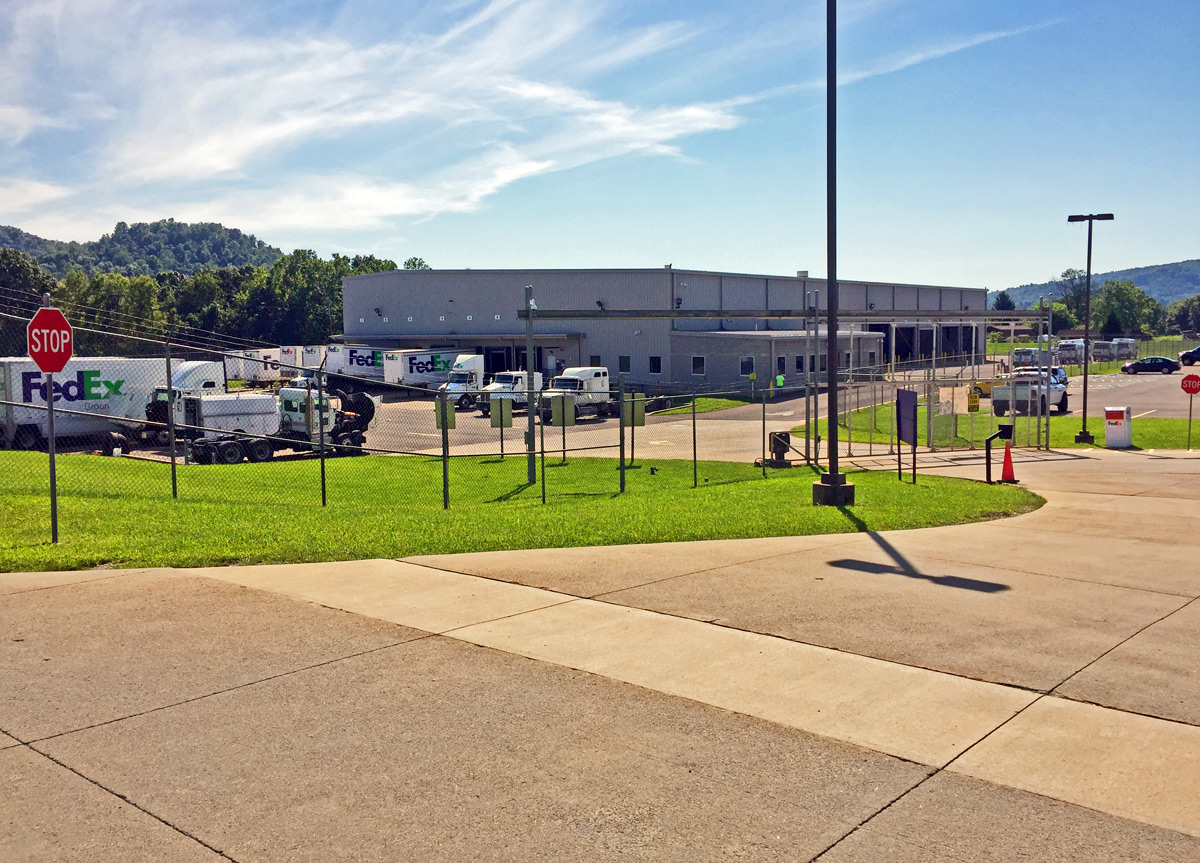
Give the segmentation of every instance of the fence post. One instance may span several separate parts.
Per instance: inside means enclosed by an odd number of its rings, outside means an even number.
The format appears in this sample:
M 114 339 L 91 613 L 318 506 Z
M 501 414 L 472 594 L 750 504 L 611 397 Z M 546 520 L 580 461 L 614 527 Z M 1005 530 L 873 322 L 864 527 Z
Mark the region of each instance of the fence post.
M 762 457 L 761 461 L 762 471 L 762 476 L 766 478 L 767 444 L 767 394 L 764 389 L 762 396 Z
M 618 378 L 618 414 L 620 439 L 619 448 L 619 487 L 620 493 L 624 493 L 626 488 L 625 465 L 625 441 L 624 412 L 623 408 L 624 404 L 624 378 Z
M 439 396 L 439 405 L 442 447 L 442 466 L 443 506 L 444 510 L 449 510 L 449 472 L 448 468 L 449 462 L 449 416 L 450 404 L 447 392 L 443 391 Z
M 318 396 L 316 410 L 318 417 L 321 496 L 322 507 L 327 506 L 326 466 L 325 461 L 325 433 L 323 404 L 324 400 L 324 379 L 323 368 L 323 362 L 316 375 L 318 387 Z
M 691 486 L 693 490 L 700 482 L 700 464 L 697 460 L 696 445 L 696 393 L 694 389 L 691 395 Z M 1189 423 L 1188 428 L 1192 427 Z
M 177 488 L 176 439 L 173 411 L 175 403 L 174 399 L 172 369 L 170 350 L 170 339 L 169 334 L 164 341 L 164 350 L 166 366 L 167 397 L 167 411 L 168 433 L 171 462 L 171 475 L 172 495 L 173 499 L 178 499 Z

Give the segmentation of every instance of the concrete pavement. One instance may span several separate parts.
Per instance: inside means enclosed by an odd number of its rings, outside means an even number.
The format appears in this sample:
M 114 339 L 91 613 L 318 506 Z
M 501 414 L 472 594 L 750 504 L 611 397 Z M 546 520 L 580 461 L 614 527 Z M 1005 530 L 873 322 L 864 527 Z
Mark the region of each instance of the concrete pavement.
M 906 532 L 465 555 L 283 567 L 0 575 L 3 703 L 0 712 L 0 858 L 7 860 L 649 859 L 942 860 L 1199 860 L 1200 845 L 1200 674 L 1194 668 L 1200 625 L 1200 581 L 1190 507 L 1200 495 L 1200 460 L 1183 455 L 1097 452 L 1018 456 L 1017 476 L 1049 501 L 1039 511 L 1001 522 Z M 979 458 L 922 456 L 922 470 L 978 476 Z

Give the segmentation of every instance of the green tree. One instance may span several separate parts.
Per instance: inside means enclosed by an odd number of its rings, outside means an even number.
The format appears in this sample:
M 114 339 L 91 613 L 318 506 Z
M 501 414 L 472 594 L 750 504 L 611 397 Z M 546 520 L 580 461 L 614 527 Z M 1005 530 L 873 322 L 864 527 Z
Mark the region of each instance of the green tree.
M 1165 318 L 1165 311 L 1160 303 L 1148 295 L 1131 281 L 1110 280 L 1103 284 L 1092 301 L 1092 326 L 1107 334 L 1122 332 L 1138 332 L 1153 334 L 1161 331 Z
M 9 248 L 0 248 L 0 287 L 9 292 L 15 292 L 40 301 L 43 293 L 57 294 L 58 284 L 52 275 L 43 269 L 34 257 L 24 252 Z
M 1084 315 L 1087 287 L 1087 277 L 1084 271 L 1076 269 L 1066 269 L 1056 282 L 1058 294 L 1058 299 L 1064 303 L 1078 321 L 1083 321 Z
M 1051 321 L 1052 333 L 1056 335 L 1064 329 L 1074 329 L 1078 327 L 1079 321 L 1064 302 L 1054 301 L 1051 308 Z M 1045 306 L 1044 299 L 1034 306 L 1034 310 L 1042 310 Z
M 406 270 L 427 270 L 432 268 L 421 258 L 415 256 L 405 260 L 403 267 Z
M 1195 332 L 1200 331 L 1200 294 L 1173 302 L 1164 312 L 1165 330 L 1172 332 Z
M 994 298 L 993 305 L 993 309 L 997 311 L 1009 311 L 1017 309 L 1014 302 L 1006 290 L 1001 290 Z

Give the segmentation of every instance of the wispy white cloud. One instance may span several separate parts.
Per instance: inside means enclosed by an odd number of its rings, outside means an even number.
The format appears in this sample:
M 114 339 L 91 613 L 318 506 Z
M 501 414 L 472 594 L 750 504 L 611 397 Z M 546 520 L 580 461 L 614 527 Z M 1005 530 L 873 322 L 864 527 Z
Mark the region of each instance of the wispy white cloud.
M 25 179 L 0 179 L 0 213 L 6 212 L 20 214 L 34 207 L 70 196 L 71 190 L 62 186 Z
M 87 166 L 78 181 L 0 180 L 0 220 L 32 225 L 56 217 L 77 230 L 100 219 L 160 218 L 217 219 L 266 235 L 276 230 L 318 230 L 323 226 L 385 228 L 395 219 L 418 220 L 477 209 L 498 192 L 526 178 L 631 154 L 686 158 L 686 141 L 698 135 L 737 128 L 747 104 L 822 85 L 811 81 L 728 99 L 661 98 L 644 105 L 636 87 L 611 86 L 612 77 L 631 65 L 667 56 L 705 33 L 705 24 L 663 20 L 628 27 L 605 19 L 610 7 L 598 0 L 490 0 L 462 3 L 455 20 L 434 3 L 413 22 L 448 21 L 426 32 L 388 27 L 366 39 L 334 27 L 324 30 L 288 19 L 269 21 L 272 6 L 253 7 L 245 17 L 233 2 L 210 7 L 184 0 L 41 0 L 0 15 L 0 105 L 0 141 L 35 164 L 39 136 L 74 129 L 70 161 Z M 1027 30 L 979 34 L 888 57 L 841 76 L 843 85 L 885 74 Z M 844 17 L 867 18 L 896 0 L 860 0 Z

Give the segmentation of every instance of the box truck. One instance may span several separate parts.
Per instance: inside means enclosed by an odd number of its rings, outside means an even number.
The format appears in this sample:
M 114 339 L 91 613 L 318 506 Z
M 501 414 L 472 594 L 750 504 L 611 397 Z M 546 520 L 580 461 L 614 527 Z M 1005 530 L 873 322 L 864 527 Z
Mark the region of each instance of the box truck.
M 55 438 L 119 432 L 140 432 L 144 426 L 146 406 L 156 389 L 166 385 L 166 365 L 162 358 L 76 357 L 67 362 L 62 372 L 53 375 L 53 402 L 56 407 L 55 420 Z M 47 378 L 30 359 L 21 357 L 0 358 L 0 440 L 7 446 L 22 449 L 43 448 L 48 434 L 47 398 Z M 224 383 L 219 364 L 214 362 L 197 375 Z M 173 360 L 173 371 L 181 364 Z

